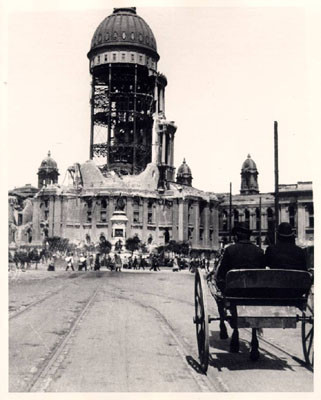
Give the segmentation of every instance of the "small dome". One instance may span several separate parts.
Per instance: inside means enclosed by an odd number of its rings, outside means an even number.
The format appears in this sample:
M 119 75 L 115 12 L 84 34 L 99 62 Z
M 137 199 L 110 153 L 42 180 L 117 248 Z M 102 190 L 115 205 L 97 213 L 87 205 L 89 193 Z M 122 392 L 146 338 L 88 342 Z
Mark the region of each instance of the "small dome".
M 89 59 L 94 50 L 99 50 L 100 48 L 124 46 L 125 47 L 134 47 L 151 52 L 158 59 L 156 40 L 152 31 L 148 24 L 139 16 L 136 13 L 136 7 L 129 7 L 127 8 L 114 8 L 113 14 L 110 15 L 103 20 L 97 28 L 92 38 L 90 51 L 88 55 Z
M 248 154 L 247 159 L 243 162 L 242 167 L 242 171 L 247 170 L 257 170 L 256 164 L 252 159 L 250 155 L 251 154 Z
M 185 157 L 183 161 L 183 162 L 179 168 L 178 169 L 177 175 L 192 175 L 192 173 L 190 167 L 186 164 Z
M 49 170 L 57 170 L 57 163 L 51 156 L 50 150 L 49 152 L 48 150 L 48 155 L 41 163 L 39 170 L 44 170 L 42 169 Z

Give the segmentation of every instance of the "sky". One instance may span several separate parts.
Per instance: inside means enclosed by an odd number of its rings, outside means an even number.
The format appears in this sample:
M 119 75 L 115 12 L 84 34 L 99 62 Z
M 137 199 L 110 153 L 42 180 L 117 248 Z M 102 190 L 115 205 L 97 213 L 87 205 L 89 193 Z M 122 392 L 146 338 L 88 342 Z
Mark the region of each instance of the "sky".
M 185 158 L 192 171 L 194 187 L 215 193 L 228 192 L 231 181 L 233 194 L 239 193 L 241 165 L 249 153 L 257 165 L 259 188 L 262 193 L 274 191 L 274 121 L 278 121 L 279 145 L 279 183 L 285 184 L 316 180 L 317 148 L 321 147 L 315 117 L 318 106 L 314 95 L 320 65 L 316 57 L 319 50 L 316 41 L 320 9 L 311 2 L 289 1 L 227 1 L 170 2 L 162 1 L 162 7 L 139 1 L 129 6 L 137 6 L 137 12 L 150 26 L 155 36 L 160 57 L 157 69 L 169 79 L 166 89 L 166 117 L 177 124 L 174 164 L 177 169 Z M 5 124 L 6 140 L 3 144 L 6 174 L 8 190 L 28 183 L 37 186 L 37 170 L 49 151 L 58 164 L 61 184 L 67 181 L 66 169 L 75 162 L 85 162 L 89 157 L 90 119 L 90 78 L 87 54 L 94 31 L 100 22 L 113 11 L 113 7 L 128 5 L 124 2 L 101 0 L 63 1 L 13 0 L 5 3 L 7 13 L 3 29 L 5 45 L 2 49 L 2 56 L 7 61 L 1 84 L 5 89 Z

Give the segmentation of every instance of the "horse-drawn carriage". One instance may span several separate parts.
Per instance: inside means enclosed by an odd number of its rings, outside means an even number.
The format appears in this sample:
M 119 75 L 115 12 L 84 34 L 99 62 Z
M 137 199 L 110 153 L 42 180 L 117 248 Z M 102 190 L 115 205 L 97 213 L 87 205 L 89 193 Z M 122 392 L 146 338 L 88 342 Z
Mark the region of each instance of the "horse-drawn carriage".
M 213 275 L 209 274 L 205 270 L 197 269 L 195 276 L 195 310 L 194 323 L 195 323 L 200 364 L 203 372 L 207 372 L 210 355 L 209 350 L 209 323 L 222 320 L 222 316 L 214 316 L 208 314 L 207 298 L 209 293 L 224 306 L 223 318 L 234 328 L 252 328 L 252 342 L 256 337 L 256 329 L 261 328 L 296 328 L 297 323 L 301 322 L 301 333 L 304 358 L 308 366 L 313 366 L 313 295 L 312 290 L 313 278 L 309 272 L 296 270 L 266 269 L 252 269 L 232 270 L 227 273 L 224 294 L 217 288 Z M 233 310 L 237 313 L 233 315 Z

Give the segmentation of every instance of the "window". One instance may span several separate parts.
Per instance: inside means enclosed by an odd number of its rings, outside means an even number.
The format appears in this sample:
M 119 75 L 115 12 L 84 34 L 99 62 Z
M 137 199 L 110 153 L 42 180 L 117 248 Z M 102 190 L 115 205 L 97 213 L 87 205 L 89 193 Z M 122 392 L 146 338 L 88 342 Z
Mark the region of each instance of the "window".
M 109 32 L 106 32 L 105 37 L 105 41 L 108 41 L 109 39 Z
M 289 222 L 293 229 L 294 227 L 295 229 L 296 224 L 295 223 L 296 211 L 295 206 L 291 205 L 288 209 L 289 213 Z
M 193 238 L 193 228 L 189 228 L 188 231 L 188 240 L 192 240 Z
M 131 54 L 131 61 L 135 61 L 135 57 L 134 54 Z
M 89 210 L 87 212 L 87 222 L 90 223 L 92 222 L 92 212 L 93 211 Z
M 131 39 L 134 40 L 135 39 L 135 35 L 133 31 L 131 34 Z
M 148 224 L 152 224 L 153 222 L 153 203 L 154 202 L 150 201 L 148 203 L 148 215 L 147 213 L 148 220 Z
M 107 203 L 106 199 L 102 199 L 101 204 L 100 217 L 100 221 L 103 222 L 107 222 Z
M 261 224 L 261 220 L 260 209 L 258 208 L 257 207 L 255 212 L 256 220 L 256 230 L 260 230 Z
M 226 210 L 223 210 L 220 215 L 220 220 L 221 224 L 220 229 L 224 231 L 228 231 L 228 215 Z
M 139 55 L 139 61 L 142 62 L 143 60 L 143 59 L 142 55 Z
M 100 56 L 98 56 L 97 58 L 97 62 L 99 65 L 100 61 Z
M 213 229 L 210 229 L 209 232 L 209 240 L 212 241 L 213 239 Z
M 113 53 L 113 61 L 116 61 L 116 53 Z
M 122 53 L 122 61 L 125 61 L 125 53 Z
M 308 216 L 308 227 L 310 228 L 314 228 L 314 209 L 313 204 L 311 204 L 307 206 Z
M 118 34 L 117 36 L 117 32 L 114 32 L 113 35 L 113 39 L 116 40 L 117 40 Z
M 102 36 L 103 35 L 99 34 L 98 39 L 98 43 L 101 43 L 102 41 Z
M 104 59 L 105 63 L 106 62 L 108 61 L 108 57 L 107 54 L 105 54 Z
M 146 44 L 150 45 L 149 44 L 149 36 L 146 36 Z
M 200 241 L 203 241 L 203 236 L 204 230 L 202 229 L 199 230 L 199 235 Z
M 270 208 L 268 208 L 267 211 L 267 217 L 268 227 L 268 231 L 274 231 L 274 213 L 272 209 Z
M 245 209 L 244 213 L 245 219 L 245 223 L 248 228 L 250 228 L 250 213 L 248 209 Z
M 239 221 L 239 213 L 237 209 L 235 209 L 233 210 L 234 220 L 234 225 L 238 223 Z
M 143 37 L 141 33 L 139 35 L 139 41 L 142 42 L 143 41 Z
M 125 40 L 126 38 L 126 32 L 122 32 L 122 39 Z

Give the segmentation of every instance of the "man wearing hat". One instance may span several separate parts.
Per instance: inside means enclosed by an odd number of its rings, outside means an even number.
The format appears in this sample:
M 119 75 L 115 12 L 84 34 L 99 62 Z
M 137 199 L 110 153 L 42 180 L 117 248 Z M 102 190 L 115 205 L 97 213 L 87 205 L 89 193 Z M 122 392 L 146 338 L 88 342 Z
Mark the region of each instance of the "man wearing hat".
M 295 235 L 292 228 L 290 224 L 286 222 L 282 222 L 277 229 L 277 241 L 276 245 L 272 245 L 267 248 L 265 253 L 266 261 L 266 265 L 271 268 L 284 269 L 288 269 L 307 270 L 307 266 L 306 257 L 304 250 L 295 244 Z
M 232 233 L 234 236 L 235 243 L 225 248 L 224 253 L 215 273 L 215 279 L 217 287 L 224 293 L 225 289 L 225 280 L 227 272 L 233 269 L 259 269 L 265 267 L 265 263 L 264 252 L 250 241 L 251 232 L 245 223 L 241 222 L 233 228 Z M 228 336 L 224 321 L 224 305 L 218 298 L 217 300 L 218 309 L 220 316 L 220 338 L 225 340 Z M 239 340 L 237 327 L 234 327 L 233 333 L 230 345 L 230 351 L 235 353 L 239 351 Z M 236 309 L 231 309 L 232 316 L 236 317 Z

